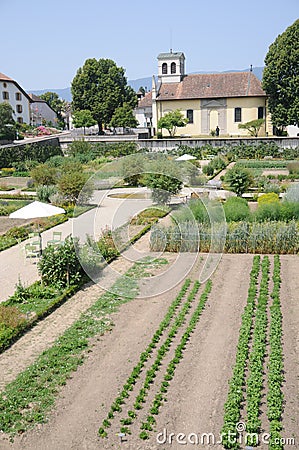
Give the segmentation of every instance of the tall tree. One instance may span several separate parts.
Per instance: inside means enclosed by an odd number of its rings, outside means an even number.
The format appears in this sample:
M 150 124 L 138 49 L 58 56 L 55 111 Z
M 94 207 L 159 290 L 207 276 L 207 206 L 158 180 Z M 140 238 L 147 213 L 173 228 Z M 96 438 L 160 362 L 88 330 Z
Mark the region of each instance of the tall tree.
M 131 87 L 127 85 L 127 80 L 125 76 L 124 68 L 116 66 L 115 62 L 109 59 L 101 59 L 97 60 L 94 58 L 86 60 L 82 68 L 79 68 L 76 75 L 73 80 L 71 86 L 73 101 L 73 110 L 80 110 L 85 109 L 91 111 L 93 117 L 96 121 L 99 127 L 99 131 L 102 131 L 104 125 L 109 124 L 116 109 L 126 103 L 133 109 L 137 104 L 137 97 L 135 92 Z
M 0 103 L 0 140 L 14 140 L 16 131 L 16 124 L 13 118 L 13 109 L 9 103 L 3 102 L 4 103 Z
M 265 68 L 263 74 L 262 86 L 269 97 L 269 108 L 273 125 L 278 129 L 288 125 L 299 124 L 299 19 L 298 19 L 280 35 L 276 39 L 270 46 L 265 59 Z

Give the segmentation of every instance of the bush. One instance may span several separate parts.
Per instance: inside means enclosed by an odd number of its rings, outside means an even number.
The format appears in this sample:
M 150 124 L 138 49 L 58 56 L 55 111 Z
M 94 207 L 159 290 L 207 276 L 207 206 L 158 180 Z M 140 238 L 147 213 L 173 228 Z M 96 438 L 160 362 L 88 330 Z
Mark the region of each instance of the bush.
M 42 202 L 50 202 L 50 200 L 51 196 L 55 194 L 57 191 L 57 190 L 56 186 L 52 185 L 41 185 L 36 189 L 37 197 L 38 200 Z
M 229 184 L 231 190 L 237 194 L 239 196 L 240 196 L 252 185 L 253 179 L 252 175 L 250 171 L 246 169 L 236 167 L 232 167 L 234 168 L 228 170 L 226 173 L 225 177 L 225 181 Z
M 115 242 L 113 236 L 112 231 L 107 228 L 106 229 L 102 231 L 102 235 L 97 244 L 101 255 L 102 255 L 105 260 L 109 261 L 110 259 L 115 257 L 119 255 L 119 252 L 115 244 Z
M 50 167 L 46 164 L 42 164 L 37 166 L 31 170 L 30 174 L 35 184 L 40 185 L 47 185 L 47 186 L 56 184 L 57 178 L 57 172 L 55 168 Z
M 68 171 L 62 175 L 57 184 L 58 188 L 58 193 L 66 199 L 66 201 L 73 204 L 77 202 L 83 203 L 87 201 L 91 198 L 93 192 L 93 188 L 91 184 L 87 184 L 88 178 L 87 174 L 77 170 L 75 171 Z
M 210 163 L 207 165 L 203 166 L 202 170 L 204 175 L 211 176 L 214 174 L 214 168 L 212 164 Z
M 295 162 L 292 162 L 287 165 L 287 168 L 290 174 L 295 174 L 299 175 L 299 161 Z
M 19 162 L 29 160 L 35 160 L 41 163 L 43 163 L 52 156 L 57 155 L 63 155 L 61 148 L 60 148 L 58 139 L 56 139 L 57 145 L 44 145 L 40 143 L 35 143 L 24 145 L 9 147 L 5 147 L 0 149 L 0 167 L 13 167 L 14 162 Z
M 65 157 L 61 155 L 57 155 L 53 156 L 48 159 L 47 159 L 46 163 L 49 167 L 54 168 L 58 168 L 62 166 L 65 160 Z
M 285 197 L 284 196 L 285 201 L 292 202 L 299 202 L 299 183 L 295 183 L 288 188 L 287 189 Z
M 258 203 L 259 207 L 261 205 L 268 204 L 279 203 L 279 197 L 277 193 L 272 192 L 265 194 L 261 195 L 258 199 Z
M 53 285 L 59 287 L 63 287 L 79 283 L 82 280 L 84 273 L 77 257 L 75 246 L 78 246 L 78 240 L 68 237 L 64 242 L 64 243 L 58 246 L 51 245 L 46 247 L 38 264 L 38 268 L 43 282 L 46 285 Z
M 255 220 L 259 222 L 268 221 L 277 221 L 282 219 L 282 213 L 281 204 L 278 202 L 274 202 L 270 203 L 264 203 L 260 204 L 254 215 Z
M 228 222 L 237 221 L 250 220 L 250 211 L 248 203 L 246 200 L 238 197 L 232 197 L 228 199 L 227 199 L 225 203 L 224 204 L 224 208 L 226 219 Z

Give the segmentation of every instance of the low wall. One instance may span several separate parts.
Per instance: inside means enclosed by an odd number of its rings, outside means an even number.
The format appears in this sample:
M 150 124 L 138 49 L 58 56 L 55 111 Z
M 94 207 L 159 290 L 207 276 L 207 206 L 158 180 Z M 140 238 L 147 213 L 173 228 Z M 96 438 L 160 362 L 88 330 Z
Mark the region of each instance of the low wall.
M 221 147 L 230 146 L 249 145 L 254 146 L 262 143 L 267 144 L 273 143 L 282 148 L 294 148 L 298 147 L 298 155 L 299 153 L 299 137 L 266 137 L 264 138 L 204 138 L 200 139 L 184 138 L 176 139 L 178 138 L 170 139 L 137 140 L 137 144 L 139 148 L 145 148 L 151 151 L 165 151 L 173 149 L 179 146 L 186 146 L 194 148 L 209 145 L 213 147 Z
M 58 147 L 60 146 L 59 137 L 39 137 L 41 138 L 36 137 L 38 138 L 27 139 L 16 141 L 13 142 L 5 145 L 1 145 L 0 148 L 15 147 L 21 147 L 30 144 L 37 143 L 40 145 L 49 145 L 53 146 Z

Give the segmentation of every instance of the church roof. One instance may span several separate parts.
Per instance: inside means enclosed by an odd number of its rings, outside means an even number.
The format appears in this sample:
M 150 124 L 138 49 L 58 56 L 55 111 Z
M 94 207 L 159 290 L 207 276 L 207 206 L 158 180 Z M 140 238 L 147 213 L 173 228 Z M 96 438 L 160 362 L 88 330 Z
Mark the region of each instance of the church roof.
M 219 98 L 237 97 L 258 96 L 266 96 L 266 94 L 261 87 L 261 83 L 257 77 L 251 72 L 230 72 L 232 73 L 200 74 L 186 75 L 181 82 L 175 83 L 163 83 L 161 84 L 157 98 L 158 101 L 167 100 L 190 99 Z
M 170 52 L 168 53 L 160 53 L 157 58 L 160 59 L 168 59 L 179 58 L 185 55 L 184 54 L 183 52 Z

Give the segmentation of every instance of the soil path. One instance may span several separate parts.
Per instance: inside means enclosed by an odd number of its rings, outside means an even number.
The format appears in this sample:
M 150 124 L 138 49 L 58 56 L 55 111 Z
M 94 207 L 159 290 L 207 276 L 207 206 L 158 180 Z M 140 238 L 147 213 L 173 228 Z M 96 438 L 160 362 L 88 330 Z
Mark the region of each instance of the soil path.
M 285 402 L 283 416 L 283 430 L 282 434 L 284 438 L 295 438 L 295 445 L 286 448 L 299 448 L 299 433 L 298 429 L 299 421 L 299 279 L 298 275 L 299 269 L 299 257 L 291 255 L 281 255 L 281 275 L 282 279 L 281 288 L 281 303 L 283 318 L 283 347 L 284 361 L 285 381 L 283 386 L 283 390 Z

